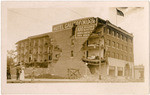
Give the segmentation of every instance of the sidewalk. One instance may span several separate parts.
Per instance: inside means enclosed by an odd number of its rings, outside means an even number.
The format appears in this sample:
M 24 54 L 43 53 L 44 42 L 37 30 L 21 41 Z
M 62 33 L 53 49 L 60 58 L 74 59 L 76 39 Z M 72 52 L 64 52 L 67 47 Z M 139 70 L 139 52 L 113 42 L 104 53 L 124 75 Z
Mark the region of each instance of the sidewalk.
M 29 79 L 25 79 L 22 81 L 14 79 L 7 80 L 7 83 L 71 83 L 75 82 L 82 83 L 80 82 L 85 83 L 124 83 L 131 82 L 129 83 L 134 82 L 144 82 L 144 80 L 135 80 L 131 79 L 133 80 L 119 79 L 112 79 L 114 78 L 107 79 L 97 80 L 99 79 L 96 80 L 88 78 L 84 78 L 82 79 L 35 79 L 33 80 Z
M 55 83 L 60 82 L 58 83 L 63 82 L 88 82 L 86 81 L 85 81 L 77 79 L 35 79 L 33 80 L 29 79 L 25 79 L 22 81 L 14 79 L 9 79 L 11 80 L 7 80 L 7 83 L 39 83 L 44 82 L 42 83 L 46 82 L 44 83 L 51 82 L 53 83 L 54 81 Z M 93 80 L 93 82 L 94 82 L 94 81 Z

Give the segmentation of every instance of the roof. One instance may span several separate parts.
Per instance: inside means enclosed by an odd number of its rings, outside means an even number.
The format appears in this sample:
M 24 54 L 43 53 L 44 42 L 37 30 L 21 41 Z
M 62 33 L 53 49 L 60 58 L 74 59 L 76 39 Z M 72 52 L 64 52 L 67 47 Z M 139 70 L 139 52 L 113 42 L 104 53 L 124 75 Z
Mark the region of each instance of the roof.
M 117 26 L 113 24 L 108 21 L 107 25 L 123 33 L 132 37 L 133 37 L 133 34 L 126 31 L 120 27 L 117 27 Z
M 109 26 L 125 34 L 131 37 L 133 37 L 133 34 L 132 33 L 128 33 L 128 32 L 119 27 L 118 27 L 115 25 L 109 22 L 108 20 L 104 20 L 98 17 L 85 17 L 87 18 L 82 18 L 70 21 L 63 23 L 55 25 L 52 26 L 55 27 L 55 26 L 63 24 L 77 21 L 85 19 L 92 18 L 96 19 L 96 23 L 101 23 L 105 25 Z M 32 39 L 42 37 L 47 36 L 52 33 L 54 32 L 49 32 L 47 33 L 41 34 L 33 36 L 31 36 L 25 39 L 21 40 L 16 43 L 17 44 L 20 42 L 24 41 L 28 39 Z M 55 31 L 58 32 L 60 31 Z
M 30 39 L 38 38 L 41 37 L 48 36 L 48 35 L 50 32 L 46 33 L 33 36 L 27 37 Z
M 110 22 L 109 20 L 104 20 L 98 17 L 98 21 L 99 23 L 103 23 L 119 31 L 132 37 L 133 37 L 133 34 L 126 31 L 120 27 L 118 27 Z
M 21 40 L 16 43 L 17 44 L 26 40 L 31 39 L 42 37 L 47 36 L 52 32 L 48 32 L 48 33 L 41 34 L 28 37 L 28 38 Z
M 143 68 L 144 70 L 144 66 L 142 65 L 135 65 L 134 68 L 141 68 L 142 69 Z
M 116 26 L 117 25 L 112 24 L 109 20 L 105 20 L 98 17 L 85 17 L 87 18 L 82 18 L 74 20 L 73 20 L 66 22 L 54 25 L 52 27 L 54 30 L 54 27 L 68 23 L 74 22 L 86 19 L 91 18 L 98 19 L 96 20 L 97 22 L 95 23 L 102 23 L 111 27 L 127 35 L 131 37 L 133 37 L 133 34 L 128 32 L 121 28 Z

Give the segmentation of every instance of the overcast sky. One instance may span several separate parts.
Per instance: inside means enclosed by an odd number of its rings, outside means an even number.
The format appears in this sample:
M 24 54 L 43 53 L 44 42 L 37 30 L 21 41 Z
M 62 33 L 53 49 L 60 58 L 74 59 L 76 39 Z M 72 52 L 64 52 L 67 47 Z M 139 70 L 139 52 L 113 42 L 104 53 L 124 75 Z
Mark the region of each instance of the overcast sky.
M 116 12 L 115 8 L 105 7 L 99 7 L 95 6 L 97 7 L 67 7 L 61 8 L 57 7 L 41 8 L 9 8 L 7 11 L 7 38 L 9 42 L 8 41 L 7 48 L 8 50 L 16 48 L 15 47 L 15 43 L 20 40 L 27 38 L 27 37 L 39 34 L 50 32 L 52 31 L 52 25 L 58 24 L 61 23 L 68 21 L 86 17 L 99 17 L 105 20 L 108 20 L 114 24 L 129 32 L 129 33 L 133 33 L 134 37 L 134 54 L 135 64 L 142 64 L 146 62 L 145 60 L 145 56 L 143 56 L 149 54 L 147 53 L 147 49 L 143 49 L 141 48 L 148 47 L 148 34 L 145 29 L 146 28 L 145 23 L 146 19 L 144 13 L 144 8 L 117 8 L 119 9 L 123 12 L 125 16 L 124 17 L 118 16 L 116 18 Z M 145 42 L 143 42 L 144 40 L 145 38 Z

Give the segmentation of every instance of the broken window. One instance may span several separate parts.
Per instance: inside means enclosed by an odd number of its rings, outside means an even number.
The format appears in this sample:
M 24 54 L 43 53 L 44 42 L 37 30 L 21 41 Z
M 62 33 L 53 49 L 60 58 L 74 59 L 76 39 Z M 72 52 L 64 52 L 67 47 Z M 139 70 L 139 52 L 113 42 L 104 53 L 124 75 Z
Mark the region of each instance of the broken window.
M 74 39 L 71 39 L 71 45 L 74 45 Z
M 73 51 L 71 51 L 71 57 L 75 56 L 73 55 Z
M 113 40 L 112 45 L 114 48 L 115 46 L 115 42 Z
M 76 24 L 73 24 L 72 31 L 72 36 L 76 35 L 75 34 L 75 30 L 77 26 Z

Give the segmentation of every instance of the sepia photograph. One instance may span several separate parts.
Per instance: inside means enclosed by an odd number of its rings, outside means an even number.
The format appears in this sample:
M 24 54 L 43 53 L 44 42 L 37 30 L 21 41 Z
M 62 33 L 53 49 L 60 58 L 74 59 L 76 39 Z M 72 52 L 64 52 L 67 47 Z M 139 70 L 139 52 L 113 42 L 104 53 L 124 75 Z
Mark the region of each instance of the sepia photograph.
M 140 93 L 148 93 L 149 73 L 149 35 L 148 2 L 104 2 L 75 2 L 71 1 L 61 2 L 2 2 L 2 59 L 2 77 L 4 92 L 7 93 L 6 86 L 21 85 L 20 87 L 24 85 L 27 87 L 29 85 L 38 84 L 38 87 L 44 83 L 50 86 L 52 83 L 53 85 L 61 83 L 65 85 L 64 83 L 71 84 L 77 83 L 82 85 L 82 83 L 87 85 L 89 84 L 104 85 L 105 89 L 107 84 L 110 85 L 110 82 L 114 86 L 114 84 L 122 84 L 128 87 L 127 84 L 131 84 L 135 85 L 138 84 L 137 88 L 143 86 Z M 130 91 L 131 94 L 135 94 L 135 91 Z M 125 94 L 127 93 L 121 93 L 122 89 L 117 93 Z M 136 86 L 133 87 L 136 89 Z M 98 93 L 97 91 L 94 93 Z M 11 92 L 15 93 L 14 91 Z

